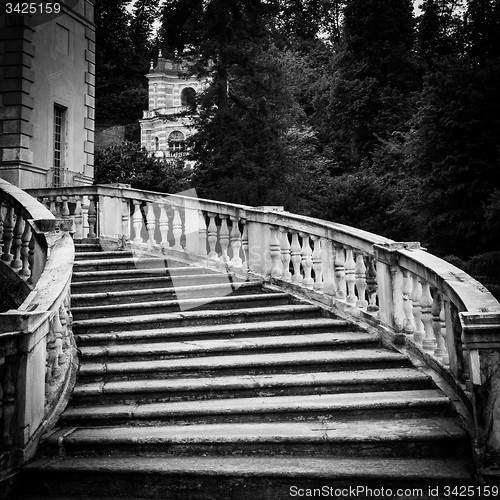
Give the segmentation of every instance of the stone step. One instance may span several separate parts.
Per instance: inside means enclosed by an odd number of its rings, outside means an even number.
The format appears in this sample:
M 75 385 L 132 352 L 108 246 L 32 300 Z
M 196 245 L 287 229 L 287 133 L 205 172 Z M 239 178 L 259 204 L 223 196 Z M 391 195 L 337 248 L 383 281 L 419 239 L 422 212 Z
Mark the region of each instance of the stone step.
M 77 254 L 86 253 L 92 253 L 96 255 L 101 255 L 99 254 L 103 251 L 102 250 L 100 243 L 77 243 L 75 240 L 75 251 Z
M 96 345 L 109 343 L 116 344 L 133 342 L 135 343 L 171 340 L 183 340 L 187 341 L 211 338 L 237 338 L 250 336 L 257 337 L 272 335 L 300 335 L 313 332 L 329 332 L 354 328 L 346 321 L 328 317 L 318 317 L 320 318 L 270 321 L 208 325 L 200 325 L 189 327 L 174 327 L 155 329 L 146 329 L 115 332 L 78 334 L 74 336 L 80 346 L 88 344 Z
M 170 300 L 134 303 L 76 307 L 72 307 L 72 313 L 75 320 L 82 320 L 96 318 L 105 318 L 131 316 L 135 316 L 143 314 L 158 314 L 175 313 L 180 311 L 197 310 L 232 310 L 236 308 L 271 307 L 286 305 L 290 302 L 290 296 L 286 293 L 259 293 L 244 295 L 208 296 L 200 298 L 182 299 L 178 300 L 174 299 Z
M 298 351 L 281 353 L 236 354 L 220 356 L 205 356 L 201 357 L 134 361 L 118 361 L 108 360 L 91 362 L 87 361 L 81 364 L 79 374 L 81 381 L 85 377 L 104 377 L 108 380 L 127 380 L 147 379 L 155 376 L 159 378 L 173 378 L 186 375 L 199 377 L 230 374 L 247 374 L 251 375 L 285 373 L 301 373 L 315 371 L 342 371 L 377 368 L 398 368 L 410 366 L 408 359 L 403 355 L 380 348 L 362 349 L 339 349 L 327 351 Z
M 100 305 L 148 302 L 167 300 L 175 298 L 184 299 L 199 298 L 211 296 L 216 297 L 230 294 L 235 295 L 251 294 L 261 290 L 262 285 L 262 281 L 250 281 L 248 282 L 238 282 L 237 284 L 225 283 L 220 283 L 197 285 L 168 287 L 164 288 L 148 288 L 141 290 L 135 290 L 111 291 L 88 293 L 76 293 L 72 294 L 72 308 L 76 307 Z
M 99 254 L 98 258 L 83 260 L 77 260 L 74 265 L 74 270 L 77 272 L 86 272 L 110 270 L 125 270 L 137 268 L 154 268 L 165 269 L 169 267 L 168 259 L 163 257 L 146 257 L 134 258 L 132 254 L 127 254 L 128 256 L 109 258 L 103 259 Z
M 81 334 L 96 331 L 100 333 L 107 332 L 116 332 L 142 329 L 163 328 L 204 325 L 208 322 L 212 324 L 223 324 L 243 322 L 253 322 L 283 319 L 302 319 L 316 317 L 321 314 L 321 307 L 312 305 L 283 305 L 272 307 L 237 308 L 229 310 L 219 310 L 187 311 L 172 313 L 140 315 L 124 317 L 114 317 L 78 320 L 73 322 L 73 331 L 77 334 Z
M 121 269 L 106 269 L 86 270 L 79 266 L 80 263 L 75 263 L 72 282 L 77 283 L 83 281 L 96 281 L 112 279 L 124 279 L 161 276 L 169 276 L 174 277 L 179 276 L 206 275 L 225 276 L 227 280 L 231 277 L 225 273 L 218 273 L 210 270 L 192 266 L 172 267 L 168 267 L 165 261 L 157 260 L 155 265 L 150 265 L 149 261 L 144 262 L 140 261 L 125 268 Z
M 291 421 L 300 420 L 332 418 L 336 420 L 349 422 L 359 416 L 363 416 L 363 423 L 378 416 L 392 416 L 396 422 L 395 414 L 406 419 L 419 420 L 422 416 L 437 415 L 449 408 L 449 399 L 437 390 L 425 390 L 322 394 L 287 396 L 234 398 L 190 401 L 148 403 L 114 404 L 87 406 L 73 406 L 66 409 L 62 416 L 62 420 L 66 426 L 130 424 L 145 422 L 158 426 L 163 422 L 171 425 L 202 423 L 216 426 L 222 422 L 241 423 L 271 421 L 286 421 L 287 425 L 282 426 L 286 429 Z
M 428 389 L 432 388 L 432 379 L 427 375 L 413 368 L 359 370 L 354 372 L 318 372 L 293 374 L 280 374 L 225 376 L 199 378 L 187 377 L 172 379 L 161 379 L 105 381 L 78 384 L 73 393 L 72 405 L 99 404 L 134 401 L 136 403 L 151 401 L 173 401 L 238 397 L 279 396 L 297 394 L 323 394 L 334 393 L 386 391 Z
M 303 422 L 284 422 L 228 423 L 180 425 L 85 427 L 63 427 L 52 434 L 46 441 L 47 448 L 54 447 L 61 453 L 84 455 L 108 454 L 110 449 L 122 454 L 132 452 L 164 453 L 168 455 L 226 455 L 230 454 L 245 455 L 258 453 L 262 455 L 294 455 L 342 457 L 392 457 L 396 455 L 402 457 L 440 457 L 452 455 L 460 458 L 468 448 L 468 435 L 452 418 L 438 417 L 431 419 L 427 418 L 409 419 L 379 418 L 371 420 L 340 420 L 333 418 Z
M 79 348 L 81 364 L 100 362 L 108 363 L 144 361 L 151 362 L 159 360 L 193 359 L 215 356 L 220 357 L 233 356 L 256 356 L 260 354 L 266 354 L 275 355 L 281 358 L 298 350 L 303 354 L 309 352 L 332 352 L 338 349 L 344 350 L 377 347 L 380 340 L 375 336 L 358 332 L 330 332 L 328 333 L 314 333 L 299 335 L 287 335 L 266 337 L 244 338 L 233 338 L 194 340 L 175 342 L 124 343 L 115 345 L 105 345 L 83 346 Z
M 73 331 L 79 347 L 80 367 L 77 386 L 56 430 L 46 440 L 44 453 L 62 457 L 37 460 L 25 470 L 26 491 L 67 500 L 135 498 L 222 499 L 290 499 L 292 486 L 367 484 L 376 485 L 423 486 L 421 498 L 437 498 L 428 491 L 432 484 L 474 484 L 466 465 L 470 440 L 456 419 L 448 397 L 436 388 L 431 377 L 413 367 L 406 356 L 381 347 L 378 336 L 361 331 L 309 304 L 297 304 L 283 292 L 263 293 L 261 280 L 253 282 L 166 259 L 139 258 L 135 255 L 86 249 L 78 256 L 72 286 Z
M 85 261 L 92 261 L 112 259 L 133 259 L 134 257 L 133 253 L 129 251 L 118 250 L 116 251 L 105 251 L 101 249 L 97 251 L 91 248 L 89 249 L 81 249 L 77 252 L 76 259 L 78 262 Z
M 105 358 L 109 358 L 113 360 L 122 359 L 138 358 L 151 360 L 156 359 L 191 358 L 198 356 L 209 356 L 215 354 L 250 354 L 260 351 L 280 353 L 292 351 L 298 348 L 302 350 L 324 347 L 330 350 L 340 348 L 366 346 L 377 346 L 380 340 L 376 335 L 359 332 L 332 332 L 330 333 L 315 333 L 299 335 L 260 337 L 199 340 L 192 340 L 185 342 L 163 342 L 98 346 L 83 346 L 79 348 L 82 363 L 88 359 L 92 360 Z
M 73 274 L 73 280 L 71 286 L 72 293 L 80 293 L 124 291 L 141 290 L 155 288 L 175 288 L 183 286 L 193 286 L 213 284 L 221 284 L 227 287 L 237 288 L 243 281 L 231 281 L 226 274 L 195 274 L 172 277 L 161 270 L 134 270 L 125 275 L 117 275 L 104 272 L 97 276 L 89 276 L 97 273 L 85 273 Z
M 175 258 L 163 255 L 159 256 L 152 256 L 141 254 L 135 254 L 128 252 L 101 252 L 88 255 L 89 259 L 82 259 L 80 254 L 74 265 L 74 271 L 80 272 L 117 271 L 121 270 L 124 271 L 132 269 L 168 269 L 172 270 L 176 269 L 203 270 L 207 271 L 209 269 L 197 266 L 189 266 Z
M 314 490 L 322 492 L 322 498 L 353 498 L 360 499 L 389 498 L 429 500 L 444 497 L 446 485 L 473 485 L 474 481 L 466 462 L 460 459 L 397 457 L 360 457 L 354 458 L 338 457 L 254 456 L 210 456 L 186 457 L 164 456 L 121 456 L 79 457 L 67 456 L 34 461 L 23 470 L 20 481 L 27 493 L 19 500 L 86 500 L 90 497 L 94 500 L 115 500 L 125 497 L 129 500 L 144 498 L 179 500 L 237 499 L 244 500 L 278 500 L 312 497 Z M 383 497 L 379 488 L 392 489 L 391 495 Z

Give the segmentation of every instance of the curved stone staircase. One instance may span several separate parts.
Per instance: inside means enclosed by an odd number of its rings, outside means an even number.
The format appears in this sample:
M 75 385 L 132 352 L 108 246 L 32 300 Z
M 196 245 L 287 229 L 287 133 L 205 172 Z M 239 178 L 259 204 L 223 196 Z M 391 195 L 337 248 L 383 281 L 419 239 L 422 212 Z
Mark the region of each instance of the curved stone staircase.
M 98 245 L 78 245 L 72 288 L 73 330 L 78 343 L 81 364 L 74 394 L 56 429 L 47 437 L 38 458 L 24 468 L 20 482 L 24 499 L 54 498 L 277 499 L 299 496 L 309 488 L 379 487 L 408 490 L 403 498 L 429 498 L 430 486 L 472 484 L 469 439 L 445 394 L 438 389 L 427 372 L 413 366 L 405 355 L 380 345 L 379 338 L 323 311 L 320 307 L 296 299 L 259 281 L 240 281 L 222 273 L 169 260 L 135 257 L 130 252 L 101 252 Z M 360 489 L 356 498 L 374 498 Z

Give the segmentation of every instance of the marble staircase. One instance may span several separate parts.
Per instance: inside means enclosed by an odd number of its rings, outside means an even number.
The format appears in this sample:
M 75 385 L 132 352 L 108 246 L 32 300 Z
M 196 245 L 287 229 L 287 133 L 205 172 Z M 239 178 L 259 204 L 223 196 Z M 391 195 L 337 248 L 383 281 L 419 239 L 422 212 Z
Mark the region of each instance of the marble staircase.
M 308 489 L 362 487 L 357 498 L 371 498 L 368 488 L 402 489 L 399 498 L 430 498 L 429 487 L 473 484 L 470 440 L 447 395 L 441 391 L 427 371 L 415 366 L 403 353 L 382 344 L 378 336 L 329 313 L 314 303 L 301 301 L 259 279 L 248 280 L 170 259 L 139 256 L 126 252 L 105 252 L 97 245 L 78 245 L 71 289 L 73 328 L 79 351 L 80 364 L 76 388 L 55 430 L 45 440 L 36 458 L 23 468 L 20 481 L 22 500 L 71 499 L 285 499 Z

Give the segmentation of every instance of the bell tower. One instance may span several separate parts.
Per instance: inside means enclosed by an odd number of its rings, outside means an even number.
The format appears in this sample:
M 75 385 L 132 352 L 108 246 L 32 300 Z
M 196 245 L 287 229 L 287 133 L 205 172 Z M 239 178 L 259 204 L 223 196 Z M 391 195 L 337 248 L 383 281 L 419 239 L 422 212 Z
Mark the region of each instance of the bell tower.
M 177 59 L 168 59 L 163 57 L 160 51 L 156 66 L 151 62 L 150 70 L 146 77 L 148 81 L 149 104 L 147 110 L 143 112 L 143 117 L 140 121 L 141 131 L 141 144 L 150 153 L 160 158 L 173 159 L 183 156 L 185 152 L 185 140 L 194 133 L 191 126 L 192 116 L 196 109 L 196 95 L 203 90 L 204 86 L 201 81 L 192 76 L 188 76 L 186 64 Z

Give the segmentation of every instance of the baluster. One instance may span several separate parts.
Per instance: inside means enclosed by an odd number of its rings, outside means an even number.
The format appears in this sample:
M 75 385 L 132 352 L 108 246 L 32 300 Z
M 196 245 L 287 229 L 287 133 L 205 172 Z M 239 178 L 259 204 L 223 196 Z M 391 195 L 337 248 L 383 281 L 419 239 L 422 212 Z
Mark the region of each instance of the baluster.
M 2 201 L 0 201 L 0 247 L 4 246 L 3 245 L 3 239 L 4 223 L 6 208 L 6 207 Z
M 281 278 L 287 281 L 291 281 L 292 277 L 290 270 L 291 255 L 290 251 L 291 245 L 290 247 L 290 242 L 288 238 L 288 232 L 286 228 L 282 227 L 280 228 L 281 234 L 281 244 L 280 248 L 281 252 L 281 259 L 282 263 L 283 271 Z
M 13 207 L 7 206 L 6 214 L 4 219 L 3 234 L 3 253 L 0 259 L 6 262 L 11 262 L 13 257 L 11 254 L 11 249 L 13 236 L 14 224 L 14 211 Z
M 83 229 L 83 219 L 82 200 L 82 196 L 79 195 L 75 197 L 74 224 L 75 222 L 75 232 L 74 236 L 75 240 L 80 240 L 84 238 Z
M 54 362 L 51 374 L 52 378 L 58 378 L 61 373 L 61 369 L 59 366 L 59 361 L 62 355 L 62 344 L 63 328 L 61 323 L 60 312 L 58 308 L 54 314 L 53 321 L 54 343 Z
M 83 233 L 83 238 L 87 237 L 88 233 L 89 226 L 88 221 L 88 214 L 90 202 L 88 200 L 88 196 L 82 196 L 82 211 Z
M 299 241 L 299 236 L 297 232 L 292 232 L 291 253 L 291 259 L 294 272 L 292 281 L 295 283 L 301 283 L 303 279 L 300 271 L 301 259 L 301 249 Z
M 217 235 L 217 228 L 215 220 L 217 214 L 213 213 L 208 213 L 210 221 L 208 227 L 208 238 L 207 238 L 209 246 L 209 252 L 208 257 L 215 260 L 218 260 L 218 256 L 216 251 Z
M 246 271 L 249 271 L 249 250 L 248 231 L 248 227 L 246 219 L 241 219 L 241 223 L 243 224 L 242 243 L 242 247 L 244 259 L 244 263 L 243 264 Z
M 312 254 L 312 265 L 314 272 L 314 280 L 313 289 L 317 291 L 322 291 L 323 287 L 323 277 L 322 260 L 322 256 L 321 241 L 319 236 L 312 236 L 313 243 L 314 247 Z
M 31 272 L 29 260 L 29 254 L 30 250 L 29 247 L 32 236 L 32 232 L 29 223 L 25 220 L 24 230 L 21 239 L 21 258 L 22 264 L 21 269 L 18 274 L 28 279 L 31 275 Z
M 270 254 L 272 262 L 271 269 L 271 276 L 275 278 L 279 278 L 282 274 L 281 251 L 280 245 L 280 241 L 278 237 L 279 231 L 279 226 L 271 226 L 270 229 L 271 233 L 270 242 Z
M 227 224 L 227 220 L 228 216 L 226 215 L 219 215 L 221 223 L 219 234 L 219 242 L 221 249 L 221 261 L 225 263 L 229 261 L 228 255 L 227 254 L 227 250 L 229 246 L 229 232 Z
M 180 208 L 174 205 L 173 209 L 173 213 L 174 211 L 172 222 L 172 233 L 174 240 L 174 244 L 172 248 L 178 251 L 182 251 L 181 239 L 182 237 L 182 222 L 180 212 Z
M 242 246 L 241 238 L 241 234 L 239 228 L 239 217 L 231 216 L 230 218 L 232 225 L 230 235 L 230 242 L 232 253 L 231 265 L 234 267 L 241 267 L 243 263 L 240 254 L 241 244 Z
M 15 356 L 6 356 L 3 371 L 3 378 L 0 382 L 3 387 L 3 418 L 2 441 L 5 446 L 12 446 L 14 439 L 12 426 L 15 409 L 15 400 L 16 390 L 14 369 L 15 367 Z
M 161 236 L 161 246 L 164 250 L 169 248 L 168 235 L 169 227 L 169 223 L 166 205 L 164 204 L 160 204 L 159 228 Z
M 4 356 L 0 356 L 0 424 L 4 421 L 2 420 L 3 414 L 3 399 L 4 395 L 3 391 L 4 371 L 5 362 L 5 358 Z M 0 442 L 4 441 L 3 440 L 3 429 L 1 429 L 2 431 L 2 439 L 0 439 Z M 0 212 L 2 207 L 0 202 Z
M 68 336 L 72 333 L 73 317 L 71 310 L 71 289 L 68 289 L 66 296 L 64 300 L 64 303 L 66 315 L 66 326 L 68 334 Z
M 35 243 L 36 245 L 35 236 L 33 232 L 31 235 L 28 248 L 29 249 L 28 258 L 28 262 L 30 273 L 28 280 L 28 281 L 31 285 L 33 282 L 33 278 L 35 271 L 34 267 L 35 263 Z
M 446 310 L 448 309 L 446 306 L 449 299 L 442 294 L 442 305 L 439 316 L 441 327 L 441 336 L 443 340 L 443 344 L 444 350 L 442 357 L 442 362 L 445 367 L 449 367 L 450 363 L 450 357 L 449 353 L 450 351 L 450 347 L 448 344 L 448 339 L 446 319 Z
M 355 262 L 353 256 L 353 249 L 347 246 L 346 250 L 345 273 L 345 279 L 347 287 L 348 293 L 346 298 L 346 302 L 350 304 L 355 304 L 357 300 L 355 293 Z
M 345 255 L 343 246 L 339 244 L 334 244 L 335 250 L 335 275 L 337 286 L 336 297 L 344 301 L 346 297 L 346 285 L 345 262 Z
M 61 347 L 60 351 L 58 355 L 58 364 L 61 365 L 65 364 L 67 361 L 67 352 L 68 344 L 67 340 L 68 328 L 68 319 L 65 305 L 64 300 L 59 309 L 59 315 L 61 327 Z
M 405 269 L 403 272 L 403 281 L 402 285 L 403 303 L 403 308 L 405 315 L 404 329 L 404 333 L 407 334 L 413 335 L 416 329 L 415 319 L 413 313 L 412 293 L 413 289 L 413 284 L 411 276 L 409 271 Z
M 378 288 L 377 277 L 377 273 L 375 265 L 375 258 L 371 255 L 368 260 L 367 281 L 367 292 L 369 300 L 369 304 L 367 308 L 367 312 L 376 312 L 380 309 L 377 304 L 377 294 Z
M 61 218 L 64 219 L 69 219 L 70 217 L 70 211 L 68 203 L 69 197 L 67 196 L 62 196 L 61 198 L 62 202 L 61 211 Z
M 16 215 L 16 219 L 13 231 L 13 237 L 12 242 L 11 251 L 13 258 L 11 262 L 11 267 L 15 269 L 20 269 L 22 266 L 21 254 L 22 240 L 22 235 L 24 231 L 24 227 L 25 221 L 20 213 Z
M 133 240 L 134 243 L 142 243 L 142 239 L 141 235 L 143 222 L 143 219 L 140 204 L 142 203 L 138 200 L 133 200 L 134 210 L 132 217 L 134 233 L 135 236 Z
M 122 229 L 122 247 L 124 250 L 127 245 L 131 235 L 130 226 L 130 208 L 128 199 L 122 199 L 121 211 Z
M 393 314 L 393 326 L 395 331 L 400 332 L 404 331 L 404 326 L 406 321 L 406 317 L 403 305 L 403 295 L 402 291 L 403 285 L 403 275 L 398 265 L 393 265 L 390 267 L 392 290 Z
M 53 215 L 57 217 L 56 200 L 57 197 L 55 196 L 49 196 L 49 210 Z
M 435 342 L 434 356 L 439 359 L 442 360 L 442 359 L 446 353 L 446 349 L 445 345 L 444 340 L 441 333 L 442 326 L 440 317 L 443 303 L 442 299 L 442 295 L 437 289 L 434 295 L 433 303 L 431 308 L 432 316 L 433 324 L 432 322 L 434 336 L 436 343 Z
M 205 218 L 202 210 L 198 210 L 199 218 L 199 227 L 198 231 L 199 239 L 199 255 L 205 257 L 207 256 L 207 228 Z
M 52 381 L 53 376 L 53 372 L 57 362 L 57 358 L 55 346 L 56 337 L 54 329 L 54 318 L 52 318 L 49 324 L 49 330 L 48 334 L 46 338 L 46 393 L 49 392 Z
M 470 371 L 468 349 L 466 343 L 465 335 L 458 315 L 458 311 L 456 307 L 453 307 L 454 325 L 455 334 L 460 340 L 457 339 L 457 357 L 458 371 L 460 379 L 461 380 L 466 383 L 470 381 Z
M 309 235 L 302 233 L 300 235 L 302 239 L 301 258 L 302 256 L 302 266 L 304 273 L 304 278 L 302 282 L 304 286 L 308 288 L 312 288 L 314 281 L 311 276 L 313 263 L 312 258 L 312 252 L 309 241 Z
M 96 238 L 97 234 L 96 233 L 97 213 L 96 200 L 96 196 L 89 196 L 89 200 L 88 219 L 89 228 L 88 237 L 91 238 Z
M 156 244 L 155 238 L 156 222 L 154 210 L 153 203 L 149 202 L 146 205 L 146 226 L 148 234 L 148 243 L 147 241 L 148 250 L 152 250 Z
M 419 280 L 417 275 L 413 275 L 412 292 L 411 296 L 412 304 L 412 310 L 415 322 L 415 329 L 413 334 L 413 338 L 416 343 L 422 344 L 423 340 L 425 336 L 424 326 L 421 317 L 422 314 L 420 305 L 422 293 L 422 286 Z
M 362 309 L 367 308 L 368 302 L 366 299 L 366 290 L 367 286 L 366 273 L 367 269 L 364 260 L 364 256 L 362 252 L 358 252 L 356 256 L 355 267 L 355 281 L 357 296 L 356 306 Z
M 322 262 L 323 284 L 323 291 L 326 295 L 335 296 L 335 288 L 336 290 L 334 275 L 334 267 L 333 248 L 331 240 L 325 238 L 321 238 L 321 256 Z
M 433 352 L 436 344 L 436 341 L 434 337 L 433 326 L 433 318 L 432 311 L 433 299 L 430 290 L 430 285 L 427 281 L 423 280 L 421 281 L 422 289 L 422 294 L 420 302 L 421 310 L 421 317 L 424 327 L 425 336 L 422 343 L 422 348 L 426 351 Z

